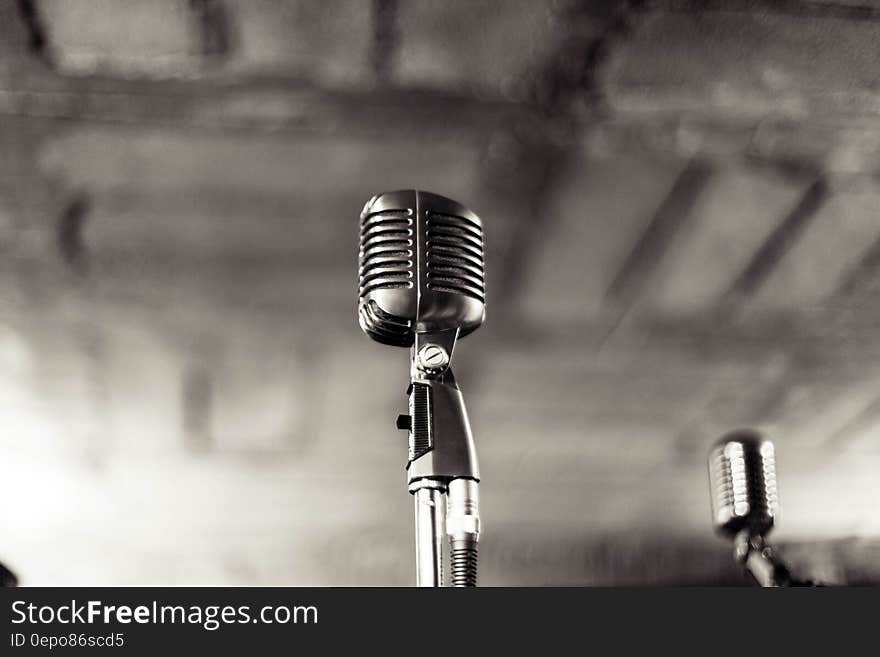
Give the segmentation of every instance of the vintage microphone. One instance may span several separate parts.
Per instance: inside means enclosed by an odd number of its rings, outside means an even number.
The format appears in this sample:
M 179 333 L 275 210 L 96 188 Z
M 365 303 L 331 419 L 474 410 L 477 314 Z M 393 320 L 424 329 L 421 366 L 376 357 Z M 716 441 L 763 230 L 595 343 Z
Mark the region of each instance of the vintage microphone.
M 734 541 L 734 556 L 758 584 L 764 587 L 777 587 L 811 585 L 811 583 L 794 581 L 786 565 L 775 555 L 773 550 L 766 542 L 766 537 L 774 526 L 779 511 L 774 444 L 753 430 L 739 430 L 725 435 L 711 448 L 709 456 L 709 473 L 711 492 L 713 523 L 716 533 Z
M 361 214 L 358 311 L 360 327 L 377 342 L 411 349 L 409 413 L 398 418 L 397 427 L 409 432 L 408 487 L 415 499 L 417 586 L 443 586 L 443 534 L 450 540 L 451 583 L 455 586 L 476 586 L 477 576 L 477 548 L 480 530 L 478 503 L 479 469 L 464 402 L 449 365 L 457 339 L 479 328 L 485 315 L 484 261 L 482 221 L 471 211 L 449 198 L 417 190 L 381 193 L 368 201 Z

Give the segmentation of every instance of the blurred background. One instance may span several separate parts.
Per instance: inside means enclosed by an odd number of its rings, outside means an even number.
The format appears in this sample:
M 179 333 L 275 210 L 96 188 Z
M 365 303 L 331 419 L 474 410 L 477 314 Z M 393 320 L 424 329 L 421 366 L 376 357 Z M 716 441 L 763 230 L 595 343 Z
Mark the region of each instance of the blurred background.
M 880 582 L 880 3 L 873 0 L 700 1 L 458 0 L 1 0 L 0 15 L 0 556 L 26 584 L 409 585 L 414 581 L 411 499 L 405 488 L 406 435 L 393 427 L 406 405 L 408 351 L 377 345 L 359 331 L 355 313 L 358 213 L 374 192 L 414 187 L 450 196 L 482 215 L 486 231 L 488 314 L 485 326 L 458 346 L 455 369 L 470 410 L 483 473 L 482 585 L 742 584 L 728 545 L 712 535 L 705 459 L 709 444 L 731 428 L 763 428 L 776 443 L 782 516 L 774 537 L 798 573 L 837 583 Z

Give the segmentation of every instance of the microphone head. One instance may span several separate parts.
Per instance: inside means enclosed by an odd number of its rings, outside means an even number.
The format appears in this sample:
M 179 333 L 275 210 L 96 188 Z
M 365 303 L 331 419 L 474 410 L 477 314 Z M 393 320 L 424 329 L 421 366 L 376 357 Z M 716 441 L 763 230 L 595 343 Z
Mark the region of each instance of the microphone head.
M 359 293 L 358 310 L 360 327 L 373 339 L 384 344 L 407 347 L 413 344 L 416 333 L 460 329 L 459 336 L 465 336 L 480 326 L 485 315 L 484 262 L 482 222 L 474 213 L 455 201 L 438 195 L 416 190 L 380 193 L 368 201 L 361 214 L 359 262 Z
M 778 514 L 778 499 L 775 464 L 775 452 L 773 444 L 759 433 L 751 430 L 739 430 L 723 436 L 712 448 L 709 455 L 709 472 L 712 501 L 713 524 L 716 532 L 731 539 L 745 529 L 751 534 L 762 536 L 770 532 Z

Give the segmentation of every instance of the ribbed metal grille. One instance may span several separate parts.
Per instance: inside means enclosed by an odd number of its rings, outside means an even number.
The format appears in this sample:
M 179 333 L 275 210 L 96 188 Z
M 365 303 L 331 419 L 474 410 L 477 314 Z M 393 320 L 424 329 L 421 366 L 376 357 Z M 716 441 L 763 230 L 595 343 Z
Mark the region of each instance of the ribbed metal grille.
M 373 213 L 365 216 L 361 223 L 359 262 L 359 296 L 362 298 L 371 291 L 379 289 L 413 288 L 413 222 L 411 210 L 393 210 Z
M 484 258 L 482 228 L 478 223 L 465 217 L 436 213 L 427 213 L 426 238 L 427 289 L 465 295 L 484 302 L 485 298 L 484 277 Z
M 773 526 L 778 509 L 778 498 L 773 444 L 769 441 L 733 440 L 718 445 L 711 453 L 709 464 L 712 493 L 713 519 L 718 530 L 734 533 L 745 527 L 763 531 Z

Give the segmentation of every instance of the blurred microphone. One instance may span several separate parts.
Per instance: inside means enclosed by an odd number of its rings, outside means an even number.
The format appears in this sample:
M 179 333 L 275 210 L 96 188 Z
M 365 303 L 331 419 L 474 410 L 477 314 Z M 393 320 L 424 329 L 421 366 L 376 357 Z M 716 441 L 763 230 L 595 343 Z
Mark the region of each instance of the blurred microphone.
M 372 339 L 384 344 L 406 347 L 413 346 L 415 334 L 457 330 L 459 338 L 475 330 L 484 321 L 485 309 L 483 233 L 481 219 L 457 202 L 438 195 L 416 190 L 381 193 L 368 201 L 361 214 L 359 265 L 359 321 L 362 328 Z
M 802 585 L 793 581 L 789 570 L 765 542 L 765 538 L 773 528 L 778 514 L 778 500 L 774 445 L 757 431 L 739 430 L 723 436 L 712 448 L 709 455 L 709 470 L 713 523 L 716 533 L 734 541 L 734 556 L 760 586 L 771 587 Z
M 710 452 L 709 465 L 713 520 L 716 533 L 731 539 L 744 530 L 755 536 L 764 536 L 772 530 L 778 510 L 778 502 L 774 445 L 756 432 L 743 430 L 724 436 Z

